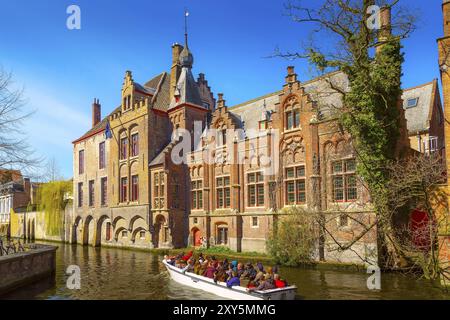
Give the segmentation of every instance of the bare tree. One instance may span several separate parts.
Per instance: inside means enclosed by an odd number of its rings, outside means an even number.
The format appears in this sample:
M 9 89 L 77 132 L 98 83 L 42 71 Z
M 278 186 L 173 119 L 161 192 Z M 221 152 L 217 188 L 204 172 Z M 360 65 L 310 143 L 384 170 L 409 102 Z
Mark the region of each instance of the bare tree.
M 40 163 L 41 159 L 35 158 L 33 150 L 26 141 L 23 125 L 24 120 L 30 117 L 32 113 L 24 111 L 23 91 L 14 89 L 13 86 L 12 75 L 0 68 L 0 168 L 6 168 L 27 169 L 34 168 Z
M 57 181 L 63 179 L 59 166 L 57 163 L 56 159 L 53 157 L 47 161 L 45 168 L 44 177 L 44 181 L 51 182 Z

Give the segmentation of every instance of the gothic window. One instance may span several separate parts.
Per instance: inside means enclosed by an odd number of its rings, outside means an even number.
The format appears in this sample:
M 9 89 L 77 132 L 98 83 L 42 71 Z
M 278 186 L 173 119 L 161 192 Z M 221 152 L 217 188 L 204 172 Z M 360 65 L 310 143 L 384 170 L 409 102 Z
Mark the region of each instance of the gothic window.
M 94 180 L 90 180 L 92 181 L 89 181 L 89 206 L 92 207 L 94 206 L 95 198 L 95 194 L 94 185 L 95 181 Z
M 191 207 L 194 211 L 195 210 L 203 209 L 203 181 L 201 180 L 195 180 L 197 181 L 192 181 L 191 186 Z
M 120 183 L 120 202 L 123 203 L 127 202 L 128 196 L 127 197 L 128 185 L 128 178 L 126 177 L 122 177 Z
M 256 173 L 251 173 L 247 175 L 247 183 L 248 203 L 248 207 L 263 207 L 265 198 L 264 197 L 264 177 L 260 171 Z
M 83 205 L 83 183 L 81 182 L 79 183 L 78 184 L 78 207 L 82 207 Z
M 131 200 L 132 202 L 136 202 L 139 201 L 139 176 L 137 175 L 133 175 L 131 181 L 132 179 L 131 192 Z
M 230 182 L 230 178 L 229 176 L 227 177 L 221 177 L 216 179 L 216 204 L 217 208 L 221 209 L 226 208 L 230 208 L 231 204 L 231 195 Z
M 163 172 L 155 172 L 153 175 L 153 189 L 154 207 L 158 209 L 164 208 L 165 204 L 164 200 L 165 196 L 165 176 Z
M 85 160 L 84 154 L 85 156 L 84 150 L 80 150 L 82 151 L 79 151 L 79 175 L 84 174 Z
M 128 141 L 127 137 L 122 137 L 120 141 L 120 159 L 122 160 L 127 159 L 128 155 Z
M 302 204 L 306 203 L 306 180 L 305 165 L 300 166 L 287 168 L 285 170 L 285 188 L 286 192 L 285 199 L 285 203 L 289 205 Z
M 333 198 L 334 202 L 352 202 L 357 200 L 358 195 L 357 188 L 356 165 L 356 159 L 350 159 L 344 160 L 336 161 L 332 163 L 332 176 Z
M 104 206 L 107 204 L 107 178 L 105 177 L 101 179 L 101 205 Z
M 138 156 L 139 154 L 139 135 L 140 134 L 136 133 L 131 136 L 131 156 L 134 157 Z
M 105 142 L 101 142 L 99 145 L 99 169 L 104 169 L 106 166 L 106 157 Z

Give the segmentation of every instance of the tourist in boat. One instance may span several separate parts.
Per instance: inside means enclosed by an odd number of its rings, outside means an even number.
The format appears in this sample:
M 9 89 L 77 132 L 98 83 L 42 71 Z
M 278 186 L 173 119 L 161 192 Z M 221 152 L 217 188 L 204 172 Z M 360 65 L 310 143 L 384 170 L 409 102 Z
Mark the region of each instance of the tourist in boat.
M 264 279 L 265 274 L 263 265 L 260 263 L 258 263 L 257 266 L 257 272 L 254 281 L 258 286 L 259 284 L 259 282 Z
M 229 264 L 228 266 L 228 270 L 225 271 L 225 272 L 227 276 L 227 281 L 231 279 L 232 278 L 233 268 L 232 264 Z
M 223 267 L 223 263 L 221 262 L 219 262 L 214 275 L 214 280 L 216 283 L 219 282 L 225 282 L 227 277 L 227 276 Z
M 236 271 L 233 271 L 231 279 L 226 282 L 228 288 L 232 288 L 234 286 L 240 286 L 240 280 L 238 276 Z
M 286 283 L 280 279 L 280 278 L 279 274 L 274 274 L 274 284 L 276 288 L 284 288 L 286 287 Z
M 206 270 L 204 274 L 205 277 L 212 279 L 214 279 L 214 275 L 216 271 L 215 267 L 214 269 L 214 265 L 213 261 L 210 261 Z
M 193 273 L 194 273 L 195 267 L 195 260 L 192 258 L 188 260 L 188 264 L 187 267 L 186 272 Z
M 204 261 L 205 260 L 203 256 L 203 253 L 200 253 L 199 256 L 198 260 L 201 265 Z
M 256 288 L 251 288 L 247 290 L 251 292 L 254 291 L 263 291 L 267 290 L 276 289 L 275 284 L 274 286 L 273 280 L 269 274 L 266 274 L 264 278 Z
M 229 263 L 227 258 L 226 257 L 223 261 L 223 267 L 225 271 L 228 270 Z
M 246 279 L 247 279 L 251 280 L 255 278 L 257 273 L 252 264 L 250 262 L 246 264 L 244 272 L 241 276 L 241 280 Z
M 242 263 L 238 263 L 237 268 L 237 274 L 239 278 L 242 276 L 245 270 L 244 271 L 244 267 Z
M 187 262 L 193 255 L 193 251 L 191 251 L 186 255 L 185 255 L 180 259 L 185 261 Z
M 234 272 L 235 270 L 237 273 L 237 267 L 238 263 L 236 260 L 232 261 L 231 264 Z

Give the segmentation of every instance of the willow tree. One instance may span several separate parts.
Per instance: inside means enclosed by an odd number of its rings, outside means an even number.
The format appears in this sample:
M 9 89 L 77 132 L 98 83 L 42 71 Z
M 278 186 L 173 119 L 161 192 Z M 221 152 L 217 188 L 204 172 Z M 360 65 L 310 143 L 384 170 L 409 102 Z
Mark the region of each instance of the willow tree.
M 301 52 L 285 52 L 277 51 L 276 55 L 292 59 L 307 59 L 321 75 L 335 70 L 345 73 L 347 81 L 344 86 L 328 81 L 330 89 L 341 96 L 342 106 L 332 114 L 338 129 L 351 135 L 358 162 L 357 171 L 370 193 L 374 209 L 377 215 L 377 225 L 379 236 L 380 259 L 386 256 L 386 252 L 396 250 L 385 250 L 393 243 L 391 214 L 386 189 L 389 179 L 387 168 L 392 161 L 403 156 L 408 148 L 400 149 L 400 137 L 404 138 L 405 122 L 402 122 L 400 101 L 402 92 L 401 83 L 403 57 L 401 40 L 409 35 L 414 27 L 414 18 L 398 7 L 400 1 L 350 0 L 326 0 L 324 1 L 309 1 L 311 7 L 304 7 L 301 2 L 285 4 L 288 14 L 295 22 L 303 24 L 312 24 L 314 28 L 310 43 L 306 44 Z
M 72 181 L 54 181 L 40 185 L 38 191 L 38 195 L 39 211 L 44 212 L 46 233 L 49 236 L 60 236 L 63 234 L 64 226 L 64 212 L 67 201 L 67 195 L 72 193 L 73 187 Z

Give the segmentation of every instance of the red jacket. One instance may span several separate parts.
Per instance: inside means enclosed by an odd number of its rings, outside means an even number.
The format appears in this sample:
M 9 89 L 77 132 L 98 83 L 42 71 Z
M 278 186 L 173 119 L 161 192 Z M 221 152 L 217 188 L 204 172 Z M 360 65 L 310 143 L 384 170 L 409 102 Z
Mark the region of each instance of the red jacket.
M 278 288 L 282 288 L 286 287 L 286 285 L 284 281 L 279 280 L 275 280 L 274 283 L 277 289 Z

